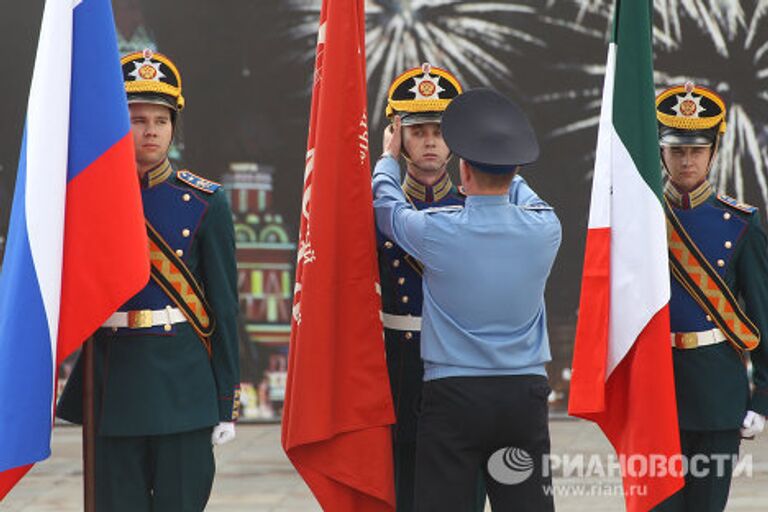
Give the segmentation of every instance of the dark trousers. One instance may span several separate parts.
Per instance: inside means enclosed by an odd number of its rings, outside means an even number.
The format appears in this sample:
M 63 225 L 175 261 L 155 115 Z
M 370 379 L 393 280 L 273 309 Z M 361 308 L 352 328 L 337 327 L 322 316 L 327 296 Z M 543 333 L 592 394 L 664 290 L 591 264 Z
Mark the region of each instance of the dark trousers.
M 198 512 L 204 510 L 210 494 L 215 470 L 215 464 L 211 440 L 211 427 L 194 431 L 158 436 L 116 437 L 96 436 L 96 487 L 97 511 L 102 512 Z
M 484 377 L 456 377 L 433 380 L 424 383 L 422 412 L 419 420 L 417 441 L 415 499 L 417 512 L 463 512 L 473 507 L 476 497 L 476 483 L 479 473 L 484 473 L 488 496 L 494 511 L 548 512 L 554 510 L 549 467 L 544 468 L 545 457 L 550 451 L 547 398 L 550 391 L 546 377 L 533 375 Z
M 733 468 L 732 462 L 738 456 L 740 441 L 740 434 L 738 430 L 715 431 L 689 431 L 681 430 L 681 451 L 691 464 L 697 455 L 704 456 L 705 463 L 698 463 L 685 477 L 685 484 L 682 489 L 653 509 L 654 512 L 721 512 L 725 509 L 728 498 Z M 722 466 L 723 471 L 718 475 L 718 463 L 712 459 L 712 455 L 728 456 L 727 460 Z M 707 475 L 696 475 L 692 470 L 703 471 Z
M 412 512 L 414 509 L 414 493 L 416 454 L 416 443 L 401 443 L 393 442 L 395 473 L 396 505 L 396 512 Z M 475 494 L 474 505 L 465 512 L 481 512 L 485 511 L 486 492 L 484 479 L 484 475 L 481 471 L 478 476 L 475 488 Z
M 392 428 L 393 452 L 395 474 L 396 512 L 414 512 L 414 489 L 417 425 L 420 412 L 423 383 L 423 364 L 420 354 L 420 345 L 415 339 L 403 341 L 401 333 L 388 331 L 386 342 L 387 361 L 390 377 L 390 381 L 397 422 Z M 476 488 L 476 497 L 474 506 L 462 512 L 483 512 L 485 505 L 485 485 L 481 474 L 479 476 Z

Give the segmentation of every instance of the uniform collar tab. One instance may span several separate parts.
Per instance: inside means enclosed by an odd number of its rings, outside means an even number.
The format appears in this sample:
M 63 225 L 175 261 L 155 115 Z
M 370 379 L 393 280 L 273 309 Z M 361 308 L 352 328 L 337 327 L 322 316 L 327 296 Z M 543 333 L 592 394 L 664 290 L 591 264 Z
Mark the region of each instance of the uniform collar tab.
M 165 181 L 174 173 L 170 162 L 167 158 L 155 167 L 145 173 L 141 181 L 142 188 L 151 188 Z
M 709 181 L 705 181 L 693 191 L 686 193 L 679 192 L 669 180 L 665 186 L 664 195 L 674 207 L 681 209 L 692 209 L 704 203 L 709 199 L 713 192 L 713 188 Z
M 433 185 L 429 186 L 423 184 L 410 174 L 406 173 L 405 179 L 403 185 L 403 189 L 407 195 L 416 200 L 429 203 L 440 201 L 450 193 L 453 187 L 452 180 L 446 171 Z

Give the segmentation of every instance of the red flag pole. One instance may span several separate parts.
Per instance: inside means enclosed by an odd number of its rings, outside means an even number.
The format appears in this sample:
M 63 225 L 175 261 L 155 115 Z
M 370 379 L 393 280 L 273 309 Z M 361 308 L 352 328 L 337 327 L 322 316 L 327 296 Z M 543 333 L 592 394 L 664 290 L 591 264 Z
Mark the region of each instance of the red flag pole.
M 95 443 L 94 400 L 93 394 L 94 384 L 94 357 L 93 338 L 91 337 L 85 342 L 83 350 L 84 362 L 83 403 L 83 425 L 82 429 L 83 443 L 83 464 L 84 512 L 96 512 L 95 489 Z

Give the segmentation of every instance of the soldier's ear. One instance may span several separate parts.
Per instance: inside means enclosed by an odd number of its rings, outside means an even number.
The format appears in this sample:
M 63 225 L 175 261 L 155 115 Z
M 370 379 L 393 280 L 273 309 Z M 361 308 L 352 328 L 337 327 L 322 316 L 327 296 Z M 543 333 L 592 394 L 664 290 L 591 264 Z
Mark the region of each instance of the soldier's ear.
M 459 171 L 460 177 L 462 184 L 466 185 L 467 183 L 471 182 L 471 174 L 469 166 L 463 158 L 459 158 Z

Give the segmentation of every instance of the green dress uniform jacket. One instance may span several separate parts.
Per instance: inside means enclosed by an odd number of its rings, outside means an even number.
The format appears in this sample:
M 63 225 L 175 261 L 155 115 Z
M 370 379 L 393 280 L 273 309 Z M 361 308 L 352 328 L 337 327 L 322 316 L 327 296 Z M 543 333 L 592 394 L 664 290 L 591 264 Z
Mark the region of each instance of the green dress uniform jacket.
M 763 415 L 768 415 L 768 339 L 768 260 L 766 237 L 756 208 L 740 204 L 728 197 L 714 194 L 707 182 L 683 198 L 669 185 L 664 193 L 682 225 L 713 268 L 718 272 L 734 295 L 743 303 L 745 312 L 762 334 L 762 342 L 747 355 L 739 353 L 727 341 L 691 349 L 673 349 L 674 368 L 680 428 L 684 430 L 705 431 L 736 429 L 740 427 L 747 410 L 752 410 Z M 673 333 L 696 332 L 711 330 L 716 327 L 708 317 L 673 277 L 670 305 L 671 329 Z M 750 391 L 746 363 L 747 358 L 752 360 L 754 390 Z
M 681 452 L 690 461 L 699 460 L 697 475 L 691 472 L 685 475 L 685 487 L 654 508 L 653 512 L 723 512 L 727 503 L 734 461 L 738 455 L 740 442 L 740 427 L 748 409 L 764 415 L 768 414 L 768 341 L 764 340 L 750 352 L 742 353 L 726 341 L 698 346 L 698 332 L 713 341 L 712 330 L 717 327 L 710 316 L 694 300 L 673 276 L 671 282 L 670 317 L 673 336 L 673 359 L 680 430 Z M 756 208 L 738 203 L 730 197 L 713 194 L 710 183 L 706 182 L 694 191 L 681 195 L 669 184 L 665 191 L 665 196 L 682 227 L 712 268 L 722 279 L 734 297 L 742 303 L 746 314 L 764 336 L 768 335 L 768 257 L 766 253 L 766 237 L 760 225 L 759 215 Z M 750 388 L 746 363 L 748 359 L 752 361 L 754 392 Z M 681 342 L 684 348 L 677 346 L 677 341 L 683 339 L 697 339 L 694 347 Z M 715 457 L 724 457 L 725 464 L 717 464 Z
M 174 173 L 169 162 L 144 175 L 142 194 L 146 218 L 183 260 L 201 286 L 210 305 L 215 326 L 211 339 L 211 358 L 190 324 L 186 322 L 140 329 L 118 328 L 101 328 L 95 334 L 95 401 L 97 433 L 101 436 L 136 436 L 159 435 L 191 431 L 238 419 L 239 355 L 237 335 L 238 307 L 234 234 L 231 211 L 223 191 L 215 184 L 185 171 Z M 62 418 L 75 423 L 82 423 L 82 368 L 79 360 L 59 402 L 57 414 Z M 122 307 L 120 312 L 147 309 L 160 310 L 175 306 L 168 296 L 151 280 L 148 286 Z

